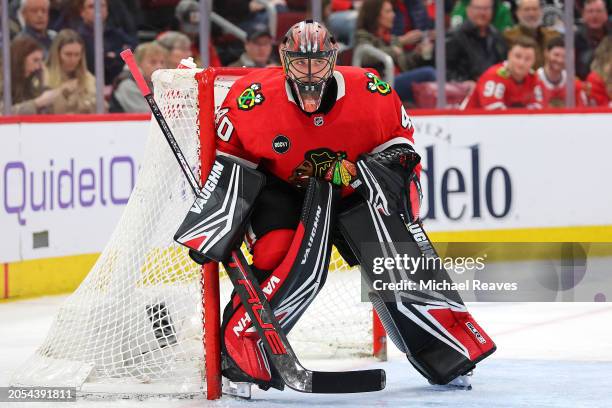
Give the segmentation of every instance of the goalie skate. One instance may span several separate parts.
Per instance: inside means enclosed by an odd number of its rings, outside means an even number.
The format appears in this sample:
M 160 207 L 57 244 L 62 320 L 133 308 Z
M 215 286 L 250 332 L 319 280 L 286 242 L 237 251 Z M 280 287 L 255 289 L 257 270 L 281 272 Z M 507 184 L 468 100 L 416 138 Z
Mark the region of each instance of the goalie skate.
M 225 377 L 222 377 L 222 393 L 225 395 L 231 396 L 244 399 L 251 399 L 251 389 L 252 383 L 246 382 L 234 382 Z
M 431 385 L 438 389 L 444 390 L 445 389 L 455 389 L 464 390 L 468 391 L 472 389 L 471 381 L 471 377 L 473 374 L 473 370 L 464 375 L 460 375 L 451 381 L 447 384 L 443 385 L 436 384 L 431 381 L 429 381 Z

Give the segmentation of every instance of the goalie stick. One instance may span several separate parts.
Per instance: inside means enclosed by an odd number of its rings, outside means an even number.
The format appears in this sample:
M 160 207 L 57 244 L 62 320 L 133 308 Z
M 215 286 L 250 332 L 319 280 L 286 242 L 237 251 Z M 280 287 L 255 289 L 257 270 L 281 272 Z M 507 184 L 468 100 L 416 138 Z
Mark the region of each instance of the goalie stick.
M 231 260 L 226 263 L 226 270 L 238 295 L 259 335 L 270 358 L 287 386 L 297 391 L 311 393 L 348 393 L 379 391 L 385 388 L 385 372 L 381 369 L 334 372 L 311 371 L 302 366 L 290 345 L 265 296 L 257 284 L 254 276 L 240 250 L 236 249 L 232 253 Z M 120 54 L 126 63 L 181 168 L 196 197 L 200 196 L 200 186 L 156 102 L 153 95 L 138 68 L 131 50 L 127 49 Z

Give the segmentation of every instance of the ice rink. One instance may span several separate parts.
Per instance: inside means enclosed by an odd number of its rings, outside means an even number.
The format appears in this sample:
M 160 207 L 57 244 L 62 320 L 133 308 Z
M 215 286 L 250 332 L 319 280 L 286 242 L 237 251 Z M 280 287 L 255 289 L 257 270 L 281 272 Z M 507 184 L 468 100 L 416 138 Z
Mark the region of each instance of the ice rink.
M 611 303 L 480 303 L 469 305 L 471 312 L 497 343 L 498 350 L 492 357 L 479 364 L 472 378 L 473 391 L 439 389 L 429 385 L 413 369 L 402 354 L 391 345 L 388 362 L 380 363 L 368 359 L 352 360 L 303 360 L 305 367 L 330 370 L 381 367 L 387 371 L 387 388 L 379 393 L 338 395 L 308 395 L 287 390 L 283 392 L 255 390 L 251 401 L 228 399 L 212 402 L 201 399 L 150 399 L 143 401 L 117 400 L 80 400 L 76 403 L 55 404 L 61 406 L 94 407 L 293 407 L 485 407 L 612 407 L 612 310 Z M 65 297 L 57 296 L 0 304 L 0 386 L 7 385 L 13 369 L 21 364 L 42 343 L 56 311 Z M 54 405 L 45 403 L 2 403 L 3 407 L 48 407 Z

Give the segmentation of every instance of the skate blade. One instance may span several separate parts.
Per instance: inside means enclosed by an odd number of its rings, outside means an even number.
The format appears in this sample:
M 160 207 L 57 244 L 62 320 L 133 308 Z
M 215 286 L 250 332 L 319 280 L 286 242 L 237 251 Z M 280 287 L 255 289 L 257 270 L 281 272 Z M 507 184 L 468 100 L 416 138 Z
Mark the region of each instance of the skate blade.
M 252 383 L 244 382 L 233 382 L 223 376 L 222 381 L 222 394 L 243 399 L 251 399 L 251 387 Z
M 430 384 L 437 390 L 443 391 L 444 390 L 463 390 L 467 391 L 472 390 L 472 387 L 470 379 L 471 373 L 469 374 L 460 376 L 456 378 L 447 384 L 442 385 L 438 384 L 435 384 L 430 381 Z

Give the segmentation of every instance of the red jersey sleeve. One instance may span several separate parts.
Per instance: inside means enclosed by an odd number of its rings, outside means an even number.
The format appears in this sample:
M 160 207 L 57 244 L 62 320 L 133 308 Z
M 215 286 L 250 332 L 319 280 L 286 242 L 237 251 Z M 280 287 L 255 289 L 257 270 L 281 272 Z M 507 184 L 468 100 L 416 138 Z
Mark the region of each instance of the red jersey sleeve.
M 372 152 L 376 152 L 384 150 L 390 146 L 397 144 L 405 144 L 414 145 L 414 127 L 412 121 L 401 101 L 396 93 L 392 92 L 387 98 L 392 98 L 390 102 L 391 106 L 383 107 L 382 111 L 384 116 L 381 117 L 381 121 L 384 125 L 384 129 L 378 145 Z
M 607 93 L 606 85 L 603 79 L 595 72 L 591 72 L 587 77 L 586 81 L 589 85 L 590 89 L 589 96 L 590 104 L 597 106 L 608 106 L 610 100 Z
M 585 107 L 589 105 L 588 100 L 587 88 L 586 88 L 584 83 L 578 79 L 576 79 L 575 82 L 575 106 L 578 107 Z
M 217 111 L 215 117 L 216 154 L 228 156 L 251 168 L 257 167 L 259 163 L 259 159 L 251 154 L 246 147 L 239 130 L 241 117 L 236 107 L 231 107 L 233 99 L 229 93 L 226 101 Z

